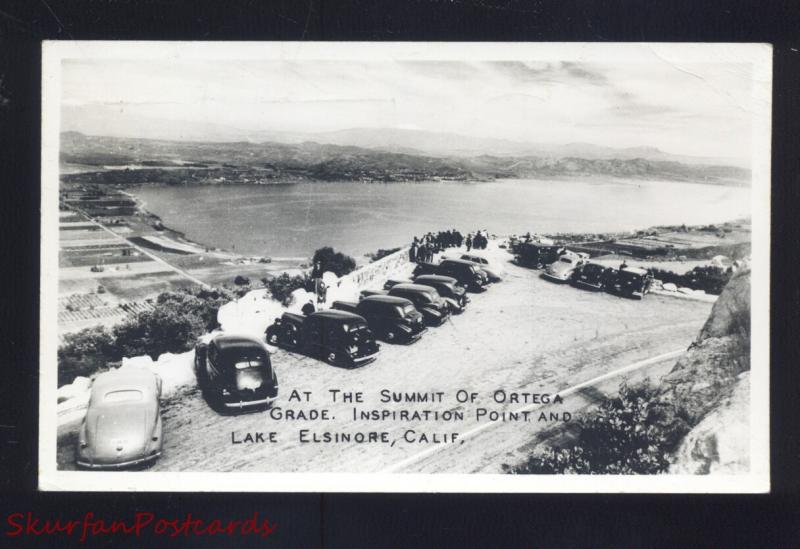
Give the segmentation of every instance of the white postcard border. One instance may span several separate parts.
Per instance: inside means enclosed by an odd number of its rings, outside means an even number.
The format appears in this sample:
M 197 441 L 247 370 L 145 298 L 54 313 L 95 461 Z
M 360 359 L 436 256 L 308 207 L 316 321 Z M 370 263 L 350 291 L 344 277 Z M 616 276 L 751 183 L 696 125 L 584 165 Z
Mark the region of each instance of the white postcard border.
M 189 491 L 259 492 L 469 492 L 690 493 L 762 493 L 770 490 L 769 461 L 769 353 L 770 245 L 772 49 L 769 44 L 724 44 L 670 43 L 631 44 L 609 43 L 443 43 L 205 42 L 48 41 L 43 43 L 42 74 L 42 160 L 39 406 L 39 490 L 184 492 Z M 661 61 L 676 64 L 696 60 L 753 64 L 752 205 L 752 239 L 751 469 L 749 474 L 702 476 L 666 475 L 649 476 L 503 475 L 473 474 L 283 473 L 105 472 L 59 471 L 56 465 L 57 314 L 58 292 L 58 160 L 60 125 L 61 61 L 67 59 L 161 59 L 175 57 L 200 60 L 220 59 L 409 60 L 545 60 L 626 63 Z

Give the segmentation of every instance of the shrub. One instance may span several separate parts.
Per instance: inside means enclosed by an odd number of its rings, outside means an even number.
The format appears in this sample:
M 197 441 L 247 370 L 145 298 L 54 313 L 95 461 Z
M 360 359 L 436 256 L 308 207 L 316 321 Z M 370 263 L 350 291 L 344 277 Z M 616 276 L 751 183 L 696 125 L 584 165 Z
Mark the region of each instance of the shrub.
M 649 405 L 655 398 L 657 390 L 646 381 L 629 387 L 626 383 L 621 386 L 617 397 L 607 398 L 594 410 L 578 419 L 578 434 L 576 442 L 569 448 L 550 448 L 534 453 L 523 464 L 513 467 L 503 466 L 509 474 L 654 474 L 666 471 L 669 465 L 668 457 L 670 449 L 667 444 L 673 437 L 660 423 L 652 421 L 649 415 Z
M 125 356 L 149 355 L 152 359 L 157 359 L 159 355 L 166 352 L 177 353 L 184 352 L 191 349 L 198 337 L 207 331 L 206 323 L 199 314 L 184 311 L 174 302 L 167 302 L 161 304 L 152 310 L 138 313 L 114 328 L 114 336 L 117 349 Z
M 399 246 L 395 248 L 387 249 L 378 249 L 377 252 L 366 254 L 370 259 L 372 263 L 385 257 L 395 253 L 401 249 Z
M 181 314 L 190 315 L 199 317 L 207 330 L 212 330 L 218 327 L 217 314 L 220 307 L 236 298 L 236 294 L 231 290 L 224 288 L 199 288 L 185 289 L 174 292 L 164 292 L 157 297 L 155 307 L 168 306 L 173 307 Z
M 65 336 L 65 343 L 58 349 L 58 371 L 59 385 L 72 382 L 77 375 L 90 375 L 105 367 L 108 363 L 118 361 L 124 356 L 148 355 L 155 359 L 163 352 L 183 352 L 191 349 L 198 337 L 204 333 L 217 327 L 217 314 L 220 307 L 235 298 L 235 293 L 225 289 L 194 288 L 159 294 L 153 310 L 137 313 L 110 331 L 104 327 L 90 328 L 77 333 Z
M 64 342 L 59 348 L 57 353 L 58 359 L 58 382 L 59 386 L 70 383 L 78 376 L 88 376 L 97 371 L 106 367 L 107 363 L 121 358 L 111 333 L 105 326 L 97 326 L 82 330 L 78 332 L 64 336 Z
M 308 276 L 301 275 L 291 276 L 285 272 L 283 274 L 266 281 L 266 285 L 272 297 L 277 300 L 283 303 L 296 289 L 310 289 L 311 281 Z
M 312 265 L 320 262 L 323 272 L 331 271 L 338 277 L 345 275 L 355 270 L 356 264 L 353 258 L 339 252 L 335 252 L 333 248 L 329 247 L 324 247 L 315 251 L 312 261 Z
M 733 272 L 732 270 L 714 266 L 697 266 L 690 271 L 682 275 L 670 271 L 658 269 L 653 269 L 653 276 L 665 283 L 673 283 L 679 286 L 703 290 L 709 294 L 719 295 L 732 276 Z
M 241 275 L 237 275 L 234 280 L 234 284 L 238 286 L 245 286 L 250 284 L 250 280 L 248 277 Z

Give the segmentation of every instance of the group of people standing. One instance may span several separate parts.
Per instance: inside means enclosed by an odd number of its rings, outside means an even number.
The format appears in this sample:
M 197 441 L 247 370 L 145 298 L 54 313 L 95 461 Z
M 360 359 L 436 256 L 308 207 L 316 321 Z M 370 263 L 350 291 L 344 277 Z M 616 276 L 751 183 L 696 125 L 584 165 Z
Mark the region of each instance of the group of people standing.
M 466 242 L 467 252 L 474 248 L 475 249 L 486 249 L 488 242 L 488 233 L 486 230 L 482 231 L 478 230 L 474 236 L 471 234 L 467 236 Z
M 473 236 L 472 232 L 465 237 L 460 231 L 454 230 L 440 231 L 434 234 L 430 232 L 419 238 L 415 236 L 409 250 L 409 260 L 416 263 L 431 262 L 435 254 L 448 248 L 466 246 L 468 251 L 473 248 L 478 249 L 485 249 L 488 242 L 488 233 L 485 231 L 477 231 Z

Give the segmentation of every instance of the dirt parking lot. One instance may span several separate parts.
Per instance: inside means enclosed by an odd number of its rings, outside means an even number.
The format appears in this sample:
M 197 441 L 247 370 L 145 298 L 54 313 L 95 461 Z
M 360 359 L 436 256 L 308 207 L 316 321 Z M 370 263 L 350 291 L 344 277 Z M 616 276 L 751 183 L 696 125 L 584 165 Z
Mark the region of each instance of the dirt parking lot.
M 344 370 L 307 357 L 278 350 L 272 356 L 281 385 L 277 411 L 222 417 L 211 410 L 195 388 L 171 397 L 164 405 L 164 452 L 152 470 L 172 471 L 367 472 L 500 472 L 501 463 L 514 461 L 562 423 L 566 412 L 575 416 L 607 392 L 614 392 L 623 378 L 618 376 L 574 393 L 559 404 L 549 404 L 537 410 L 531 421 L 498 421 L 471 437 L 468 433 L 486 421 L 475 422 L 478 409 L 498 413 L 521 409 L 525 402 L 512 402 L 512 395 L 553 394 L 625 366 L 689 346 L 710 312 L 711 304 L 651 295 L 641 302 L 556 284 L 540 278 L 539 273 L 506 263 L 505 279 L 482 294 L 472 294 L 467 311 L 439 328 L 432 328 L 418 343 L 410 346 L 383 345 L 379 360 L 360 369 Z M 429 420 L 353 419 L 354 410 L 380 414 L 385 411 L 462 412 L 464 421 Z M 301 442 L 300 430 L 306 430 L 305 440 L 328 433 L 377 433 L 389 442 L 357 443 Z M 382 391 L 443 395 L 423 403 L 381 403 Z M 64 434 L 59 442 L 59 467 L 72 468 L 75 433 Z M 638 377 L 663 375 L 677 360 L 671 356 L 631 375 Z M 326 409 L 329 419 L 299 420 L 275 419 L 288 410 L 309 416 Z M 255 433 L 275 433 L 276 442 L 236 444 L 232 442 Z M 361 402 L 332 402 L 333 390 L 363 393 Z M 456 397 L 476 393 L 474 402 L 459 403 Z M 435 443 L 455 433 L 466 436 L 453 442 Z M 295 389 L 303 400 L 289 401 Z M 547 421 L 539 421 L 539 412 L 546 411 Z M 495 399 L 505 394 L 503 403 Z

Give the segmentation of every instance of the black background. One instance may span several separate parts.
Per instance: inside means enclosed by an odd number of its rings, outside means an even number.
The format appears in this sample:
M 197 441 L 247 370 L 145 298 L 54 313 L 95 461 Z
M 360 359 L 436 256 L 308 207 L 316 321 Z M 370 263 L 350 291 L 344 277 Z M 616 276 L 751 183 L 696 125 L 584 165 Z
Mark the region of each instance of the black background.
M 129 518 L 138 510 L 174 518 L 189 512 L 203 518 L 244 518 L 256 511 L 278 523 L 280 528 L 263 545 L 284 547 L 551 546 L 652 546 L 694 542 L 710 546 L 796 546 L 800 537 L 800 464 L 798 354 L 798 223 L 800 115 L 800 11 L 797 1 L 613 1 L 415 0 L 330 2 L 323 0 L 181 2 L 166 0 L 27 0 L 15 2 L 0 1 L 0 181 L 2 205 L 0 251 L 3 297 L 0 314 L 0 544 L 6 541 L 8 513 L 31 511 L 42 517 L 80 518 L 86 510 L 106 519 Z M 767 42 L 774 44 L 773 177 L 771 440 L 772 494 L 767 496 L 571 495 L 150 494 L 76 494 L 36 493 L 39 239 L 40 41 L 44 39 L 276 40 L 588 41 Z M 196 538 L 179 541 L 197 546 L 221 544 L 219 540 Z M 145 541 L 116 537 L 113 544 L 143 545 Z M 257 542 L 246 538 L 221 540 L 227 546 Z

